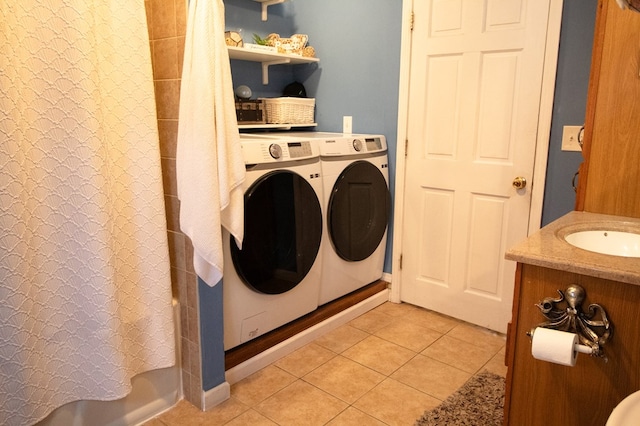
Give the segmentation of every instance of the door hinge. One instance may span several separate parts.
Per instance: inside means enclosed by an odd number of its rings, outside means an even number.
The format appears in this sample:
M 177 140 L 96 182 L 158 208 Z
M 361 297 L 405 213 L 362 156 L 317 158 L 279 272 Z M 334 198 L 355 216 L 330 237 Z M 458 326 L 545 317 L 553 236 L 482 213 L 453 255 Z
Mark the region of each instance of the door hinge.
M 407 157 L 408 153 L 408 139 L 405 139 L 405 157 Z
M 413 11 L 411 11 L 410 22 L 410 30 L 413 31 L 414 27 L 414 25 L 415 15 Z
M 401 269 L 402 270 L 403 256 L 401 253 L 399 260 L 399 269 Z

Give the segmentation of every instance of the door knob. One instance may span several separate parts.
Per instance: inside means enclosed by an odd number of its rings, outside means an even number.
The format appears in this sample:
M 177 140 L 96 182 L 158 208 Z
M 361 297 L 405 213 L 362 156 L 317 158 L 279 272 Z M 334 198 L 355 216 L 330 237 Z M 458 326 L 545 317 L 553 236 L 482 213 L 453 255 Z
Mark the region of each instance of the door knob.
M 527 183 L 526 178 L 519 176 L 515 178 L 514 179 L 512 183 L 513 187 L 517 189 L 521 189 L 525 188 Z

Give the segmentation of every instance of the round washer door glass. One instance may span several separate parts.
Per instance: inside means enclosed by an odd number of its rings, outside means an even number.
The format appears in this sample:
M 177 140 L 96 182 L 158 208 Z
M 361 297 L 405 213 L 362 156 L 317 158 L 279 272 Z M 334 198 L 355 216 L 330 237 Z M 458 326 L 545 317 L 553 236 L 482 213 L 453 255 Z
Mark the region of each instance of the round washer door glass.
M 345 168 L 336 181 L 329 200 L 328 209 L 328 230 L 332 244 L 338 256 L 347 261 L 359 261 L 368 258 L 378 247 L 386 231 L 391 203 L 390 194 L 385 178 L 380 170 L 370 162 L 364 161 L 356 161 Z
M 284 170 L 267 173 L 251 185 L 245 194 L 245 231 L 241 251 L 232 237 L 230 243 L 231 257 L 237 273 L 244 283 L 258 292 L 269 294 L 280 294 L 291 290 L 303 280 L 313 265 L 319 250 L 322 233 L 322 216 L 320 203 L 316 194 L 309 182 L 296 173 Z

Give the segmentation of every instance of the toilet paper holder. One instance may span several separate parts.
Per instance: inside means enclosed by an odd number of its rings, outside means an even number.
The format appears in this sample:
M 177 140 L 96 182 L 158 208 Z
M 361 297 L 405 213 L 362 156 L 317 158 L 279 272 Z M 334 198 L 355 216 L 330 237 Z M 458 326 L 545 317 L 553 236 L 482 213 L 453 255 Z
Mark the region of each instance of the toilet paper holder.
M 565 291 L 557 290 L 559 298 L 548 297 L 536 304 L 547 321 L 541 323 L 536 326 L 574 333 L 578 336 L 579 344 L 589 347 L 590 351 L 584 351 L 592 356 L 606 359 L 602 346 L 612 337 L 613 327 L 604 308 L 598 304 L 590 304 L 586 312 L 581 308 L 586 296 L 585 288 L 573 283 Z M 532 337 L 532 330 L 526 333 Z M 562 302 L 566 302 L 566 306 L 561 306 Z

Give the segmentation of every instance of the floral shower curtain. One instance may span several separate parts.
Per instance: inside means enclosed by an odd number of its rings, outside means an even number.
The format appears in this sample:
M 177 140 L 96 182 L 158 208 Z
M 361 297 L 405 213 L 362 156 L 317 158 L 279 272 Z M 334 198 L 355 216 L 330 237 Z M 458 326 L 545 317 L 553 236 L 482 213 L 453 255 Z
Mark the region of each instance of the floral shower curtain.
M 63 404 L 80 399 L 109 400 L 121 398 L 131 390 L 131 377 L 145 371 L 175 364 L 169 260 L 149 44 L 143 0 L 10 0 L 0 3 L 0 425 L 33 424 Z

